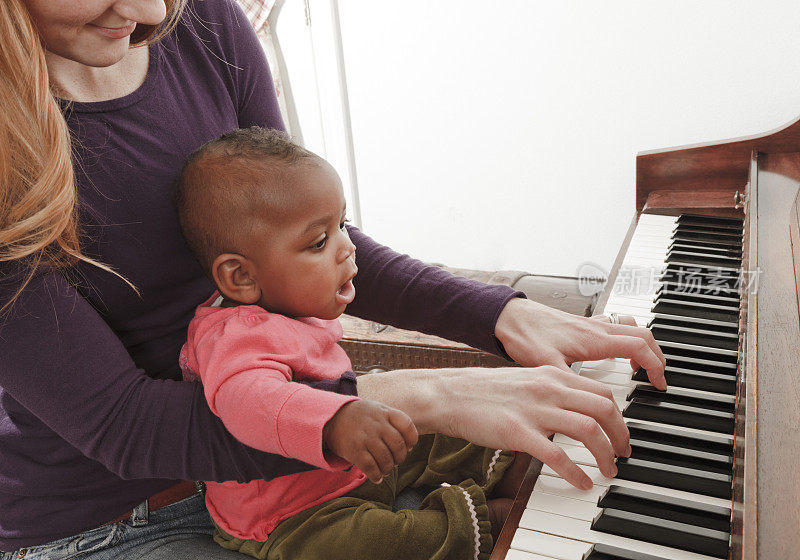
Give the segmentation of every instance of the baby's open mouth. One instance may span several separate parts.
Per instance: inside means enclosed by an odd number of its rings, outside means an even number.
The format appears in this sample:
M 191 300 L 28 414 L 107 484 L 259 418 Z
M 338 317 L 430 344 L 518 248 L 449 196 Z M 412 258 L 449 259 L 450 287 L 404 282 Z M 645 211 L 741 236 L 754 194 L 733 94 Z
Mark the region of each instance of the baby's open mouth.
M 336 294 L 336 298 L 338 303 L 346 305 L 350 303 L 354 300 L 355 294 L 355 289 L 351 278 L 337 290 Z

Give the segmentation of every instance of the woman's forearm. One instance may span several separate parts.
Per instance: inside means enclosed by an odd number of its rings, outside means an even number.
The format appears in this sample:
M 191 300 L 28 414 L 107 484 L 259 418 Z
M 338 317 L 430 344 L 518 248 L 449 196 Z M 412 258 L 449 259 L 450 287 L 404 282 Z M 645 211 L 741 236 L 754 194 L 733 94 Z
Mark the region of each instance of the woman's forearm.
M 597 460 L 598 467 L 605 476 L 616 476 L 614 455 L 630 455 L 629 434 L 609 389 L 600 383 L 551 366 L 535 368 L 480 368 L 396 371 L 362 376 L 359 380 L 359 394 L 364 398 L 373 399 L 403 411 L 411 417 L 420 433 L 439 432 L 488 447 L 526 452 L 546 463 L 571 483 L 585 489 L 591 487 L 591 481 L 548 436 L 558 432 L 584 443 Z
M 374 400 L 403 411 L 410 416 L 420 434 L 431 433 L 446 433 L 451 435 L 450 419 L 452 415 L 449 405 L 450 385 L 446 382 L 456 370 L 439 369 L 437 370 L 399 370 L 363 375 L 358 378 L 358 395 L 365 399 Z

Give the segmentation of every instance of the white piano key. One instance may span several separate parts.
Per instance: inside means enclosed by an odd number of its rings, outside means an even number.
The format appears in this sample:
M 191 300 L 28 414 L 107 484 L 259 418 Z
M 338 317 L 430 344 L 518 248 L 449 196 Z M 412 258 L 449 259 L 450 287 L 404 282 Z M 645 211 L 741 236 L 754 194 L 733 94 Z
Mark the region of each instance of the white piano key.
M 642 320 L 643 324 L 640 326 L 645 326 L 655 315 L 649 310 L 645 311 L 643 308 L 631 307 L 623 305 L 607 305 L 604 309 L 602 313 L 598 310 L 595 314 L 603 314 L 608 315 L 614 311 L 620 315 L 628 315 Z
M 629 375 L 632 373 L 632 369 L 630 365 L 630 361 L 626 359 L 607 359 L 601 360 L 584 361 L 581 368 L 621 373 L 624 373 Z
M 559 476 L 541 476 L 536 479 L 536 484 L 533 488 L 533 492 L 537 492 L 540 494 L 552 494 L 596 504 L 606 490 L 606 486 L 593 486 L 588 490 L 583 490 L 576 488 L 571 484 Z M 530 502 L 533 500 L 533 493 L 527 501 Z M 529 502 L 528 507 L 531 507 Z
M 662 495 L 666 495 L 680 498 L 700 503 L 730 508 L 731 504 L 730 500 L 709 496 L 633 481 L 617 478 L 606 478 L 597 468 L 586 465 L 581 465 L 580 467 L 592 481 L 595 486 L 604 489 L 613 484 L 628 488 L 637 489 Z M 546 477 L 551 477 L 563 480 L 560 476 L 547 465 L 543 465 L 541 473 L 539 478 Z M 580 495 L 570 495 L 570 497 L 577 499 L 581 499 Z M 536 489 L 538 485 L 538 480 L 534 488 Z
M 561 449 L 565 451 L 570 460 L 579 465 L 583 465 L 597 467 L 596 460 L 589 450 L 584 446 L 561 443 L 557 444 Z
M 528 503 L 527 508 L 551 513 L 563 516 L 586 521 L 592 521 L 600 511 L 596 504 L 588 501 L 581 500 L 560 496 L 553 494 L 539 493 L 534 490 Z
M 562 434 L 556 433 L 553 437 L 553 442 L 558 444 L 561 443 L 572 445 L 581 445 L 583 444 L 579 441 Z
M 584 501 L 589 502 L 596 503 L 606 490 L 606 487 L 597 485 L 588 490 L 578 489 L 561 477 L 551 476 L 539 476 L 534 488 L 534 492 L 546 494 L 552 494 Z M 532 493 L 529 502 L 534 499 Z
M 708 435 L 725 439 L 732 445 L 734 440 L 733 436 L 716 432 L 712 432 L 685 427 L 680 426 L 670 425 L 669 428 L 680 432 L 685 432 L 690 435 L 692 434 L 699 435 Z M 565 435 L 556 433 L 553 438 L 553 442 L 558 443 L 583 446 L 582 442 L 572 439 Z M 657 423 L 644 420 L 634 419 L 626 419 L 626 425 L 645 425 L 657 427 L 662 427 L 666 425 Z
M 517 531 L 510 545 L 510 548 L 536 554 L 548 558 L 552 558 L 560 560 L 581 560 L 586 553 L 591 549 L 591 545 L 585 542 L 534 531 Z
M 629 248 L 639 248 L 646 251 L 649 248 L 656 248 L 660 251 L 651 253 L 653 256 L 663 259 L 667 253 L 669 246 L 672 242 L 672 232 L 638 232 L 641 234 L 632 238 Z M 628 259 L 628 253 L 626 253 L 625 259 Z
M 649 213 L 642 213 L 639 218 L 637 224 L 668 225 L 673 228 L 677 223 L 679 216 Z
M 626 374 L 615 372 L 611 372 L 587 368 L 583 368 L 580 373 L 581 376 L 608 384 L 622 386 L 629 386 L 630 380 L 630 373 Z
M 535 500 L 530 500 L 526 509 L 543 512 L 573 519 L 584 521 L 591 523 L 603 510 L 594 503 L 551 494 L 539 494 Z
M 520 523 L 520 530 L 526 529 L 584 541 L 588 543 L 600 543 L 653 555 L 672 560 L 711 560 L 708 556 L 650 543 L 591 530 L 590 522 L 530 509 L 526 509 L 523 513 Z
M 640 313 L 652 313 L 651 309 L 653 306 L 652 298 L 646 294 L 643 298 L 639 298 L 628 295 L 621 295 L 614 293 L 609 298 L 607 307 L 624 307 L 636 310 L 640 310 Z
M 505 560 L 552 560 L 552 557 L 548 557 L 520 550 L 509 549 L 505 557 Z M 576 557 L 573 557 L 577 560 L 582 560 L 580 556 Z M 572 559 L 566 559 L 569 560 L 574 560 Z
M 690 434 L 696 434 L 724 438 L 732 443 L 734 439 L 731 434 L 710 431 L 687 427 L 686 426 L 670 425 L 636 418 L 638 419 L 630 419 L 630 421 L 640 424 L 658 427 L 662 427 L 667 426 L 671 429 L 686 432 Z

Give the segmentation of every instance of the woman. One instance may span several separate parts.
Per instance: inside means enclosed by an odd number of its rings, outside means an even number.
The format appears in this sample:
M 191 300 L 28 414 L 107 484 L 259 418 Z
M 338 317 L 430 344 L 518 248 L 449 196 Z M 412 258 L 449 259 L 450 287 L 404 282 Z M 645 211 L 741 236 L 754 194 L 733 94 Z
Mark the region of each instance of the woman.
M 178 355 L 192 311 L 213 290 L 182 240 L 170 200 L 172 183 L 187 154 L 206 141 L 234 128 L 254 125 L 282 128 L 269 71 L 258 41 L 240 10 L 228 0 L 115 0 L 4 0 L 0 5 L 0 100 L 0 191 L 3 202 L 0 224 L 0 305 L 4 306 L 0 351 L 0 537 L 0 558 L 70 557 L 121 558 L 236 557 L 210 541 L 211 524 L 199 494 L 181 480 L 247 480 L 279 476 L 309 468 L 297 462 L 251 450 L 233 439 L 209 410 L 198 384 L 179 382 Z M 573 484 L 584 487 L 592 483 L 546 436 L 558 431 L 585 442 L 605 474 L 614 473 L 613 456 L 629 453 L 627 431 L 607 388 L 566 372 L 571 361 L 619 356 L 646 367 L 654 383 L 663 387 L 664 358 L 647 330 L 569 316 L 520 298 L 520 294 L 501 286 L 485 286 L 453 277 L 379 245 L 354 228 L 349 232 L 358 249 L 357 298 L 348 311 L 366 318 L 436 334 L 509 356 L 532 369 L 391 372 L 359 379 L 358 394 L 403 409 L 422 432 L 443 432 L 489 446 L 525 451 L 544 460 Z M 354 377 L 346 373 L 339 381 L 318 389 L 355 393 Z

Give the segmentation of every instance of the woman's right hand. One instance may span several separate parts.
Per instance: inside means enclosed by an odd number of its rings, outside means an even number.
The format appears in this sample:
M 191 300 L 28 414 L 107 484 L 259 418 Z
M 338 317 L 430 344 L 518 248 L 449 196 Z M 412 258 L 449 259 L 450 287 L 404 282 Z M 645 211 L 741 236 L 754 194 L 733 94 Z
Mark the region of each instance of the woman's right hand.
M 480 368 L 396 371 L 359 377 L 359 396 L 376 400 L 407 412 L 421 433 L 436 432 L 465 439 L 482 446 L 525 452 L 541 460 L 574 486 L 585 489 L 591 488 L 592 481 L 566 454 L 561 448 L 547 438 L 555 433 L 561 433 L 583 443 L 596 459 L 600 471 L 609 478 L 617 474 L 614 456 L 630 456 L 630 450 L 628 430 L 608 388 L 603 384 L 551 366 L 533 368 Z

